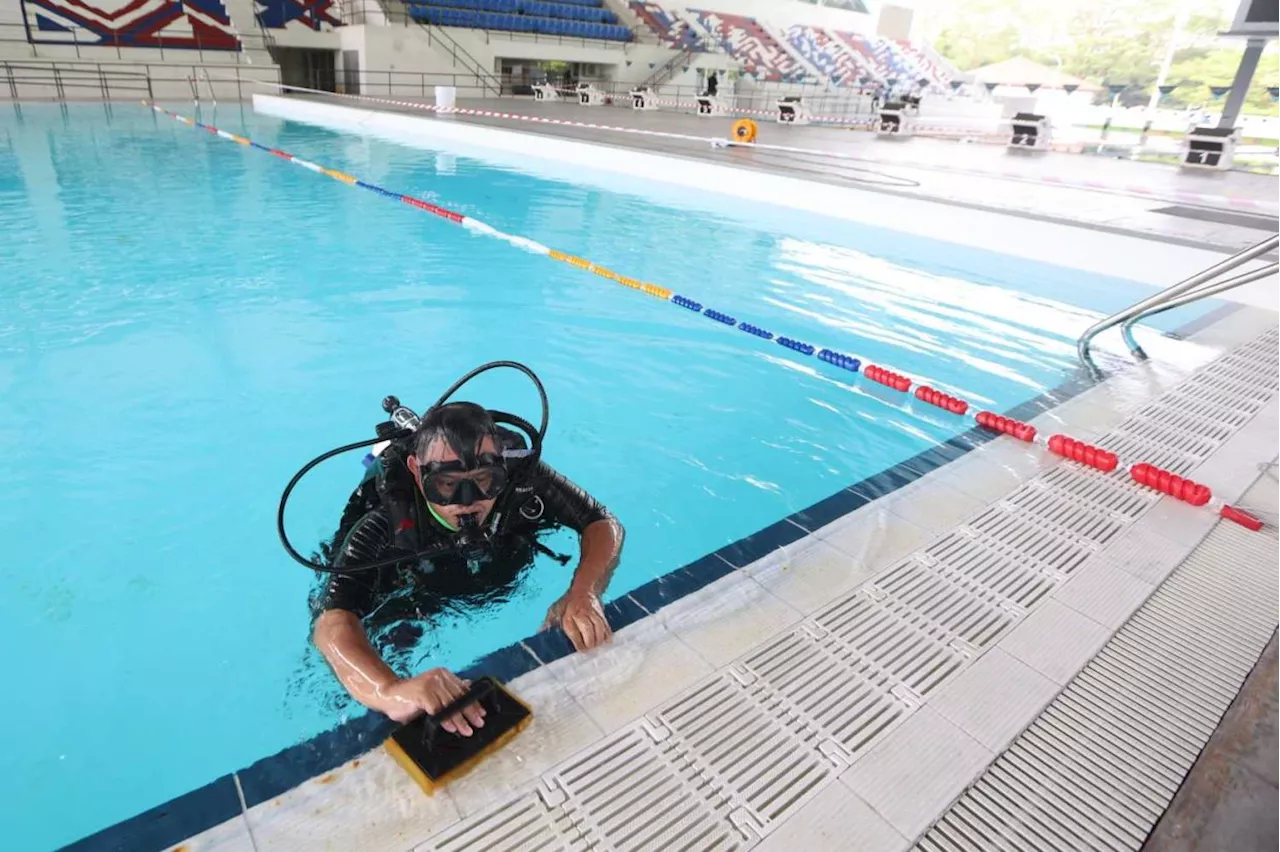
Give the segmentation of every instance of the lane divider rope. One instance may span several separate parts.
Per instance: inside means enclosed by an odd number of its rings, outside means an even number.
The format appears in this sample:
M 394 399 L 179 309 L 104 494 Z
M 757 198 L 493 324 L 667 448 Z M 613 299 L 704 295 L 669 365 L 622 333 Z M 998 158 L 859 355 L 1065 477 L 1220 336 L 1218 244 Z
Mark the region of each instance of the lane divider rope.
M 654 284 L 625 276 L 589 260 L 550 248 L 530 239 L 500 231 L 479 220 L 410 195 L 394 192 L 356 177 L 173 112 L 145 100 L 144 105 L 183 124 L 250 148 L 254 148 L 311 171 L 414 207 L 464 227 L 476 234 L 495 237 L 530 252 L 570 265 L 788 349 L 806 357 L 814 357 L 837 368 L 859 374 L 896 392 L 906 393 L 915 385 L 917 399 L 958 417 L 972 418 L 979 426 L 1025 442 L 1041 444 L 1055 454 L 1108 474 L 1122 463 L 1114 455 L 1060 434 L 1045 439 L 1034 426 L 986 410 L 973 410 L 967 401 L 918 383 L 906 375 L 866 362 L 863 358 L 774 333 Z M 1145 462 L 1123 463 L 1133 481 L 1196 506 L 1207 506 L 1229 520 L 1253 530 L 1261 529 L 1262 521 L 1213 497 L 1206 486 L 1187 480 Z

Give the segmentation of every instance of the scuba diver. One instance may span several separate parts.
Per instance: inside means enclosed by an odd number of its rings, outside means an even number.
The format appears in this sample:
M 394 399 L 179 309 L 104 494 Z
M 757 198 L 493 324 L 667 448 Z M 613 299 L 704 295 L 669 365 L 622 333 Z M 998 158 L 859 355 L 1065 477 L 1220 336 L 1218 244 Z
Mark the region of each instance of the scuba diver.
M 341 447 L 313 460 L 293 478 L 282 497 L 277 525 L 286 549 L 294 559 L 329 576 L 314 603 L 313 642 L 349 694 L 360 703 L 399 722 L 437 712 L 465 694 L 470 684 L 443 667 L 403 678 L 382 658 L 366 631 L 380 625 L 421 623 L 447 608 L 493 601 L 511 593 L 537 553 L 555 554 L 538 542 L 538 534 L 565 527 L 579 534 L 580 558 L 568 589 L 550 608 L 541 629 L 560 625 L 578 652 L 609 642 L 612 635 L 600 599 L 619 560 L 624 530 L 605 507 L 540 459 L 548 417 L 546 397 L 540 381 L 528 368 L 514 362 L 493 362 L 464 375 L 421 419 L 392 396 L 383 401 L 392 421 L 378 426 L 383 443 L 377 458 L 366 458 L 367 474 L 349 500 L 332 542 L 324 547 L 324 563 L 307 560 L 294 550 L 283 531 L 284 506 L 293 487 L 308 470 L 334 454 L 375 443 L 367 441 Z M 519 369 L 532 379 L 542 399 L 543 417 L 538 430 L 520 418 L 467 402 L 448 402 L 450 395 L 477 374 L 499 366 Z M 484 724 L 482 706 L 472 703 L 443 723 L 444 729 L 467 737 Z M 506 424 L 514 425 L 530 436 L 530 443 Z

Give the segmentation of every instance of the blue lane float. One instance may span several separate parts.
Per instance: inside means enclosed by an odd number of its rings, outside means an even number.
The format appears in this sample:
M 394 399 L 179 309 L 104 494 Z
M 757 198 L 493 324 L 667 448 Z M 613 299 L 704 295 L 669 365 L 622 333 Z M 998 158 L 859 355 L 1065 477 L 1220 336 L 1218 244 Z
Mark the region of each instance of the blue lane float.
M 858 358 L 832 350 L 825 348 L 818 352 L 817 357 L 821 360 L 834 366 L 856 373 L 860 372 L 861 362 Z
M 777 337 L 776 342 L 780 345 L 797 352 L 810 356 L 814 355 L 815 349 L 813 345 L 787 337 Z
M 766 340 L 772 340 L 774 337 L 773 333 L 745 321 L 737 325 L 740 330 Z
M 402 200 L 404 195 L 391 191 L 381 187 L 361 180 L 357 180 L 355 185 L 361 188 L 372 191 L 380 195 L 397 200 Z

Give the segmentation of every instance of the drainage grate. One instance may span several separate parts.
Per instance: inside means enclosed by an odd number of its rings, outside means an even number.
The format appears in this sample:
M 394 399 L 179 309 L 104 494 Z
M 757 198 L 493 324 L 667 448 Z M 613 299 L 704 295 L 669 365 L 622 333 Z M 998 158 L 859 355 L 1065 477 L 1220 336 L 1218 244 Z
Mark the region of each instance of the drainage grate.
M 1043 522 L 1097 545 L 1105 544 L 1118 534 L 1131 519 L 1123 515 L 1102 511 L 1091 501 L 1084 500 L 1068 491 L 1049 488 L 1043 482 L 1036 480 L 1021 488 L 1007 500 L 1008 504 L 1036 516 Z
M 827 610 L 835 619 L 848 615 L 849 622 L 836 625 L 832 632 L 820 637 L 821 628 L 806 627 L 792 631 L 746 657 L 738 670 L 742 678 L 787 703 L 806 726 L 839 747 L 835 753 L 847 761 L 863 752 L 876 738 L 920 702 L 901 688 L 905 684 L 932 684 L 960 665 L 947 651 L 862 598 L 845 600 L 838 610 Z M 864 642 L 860 630 L 875 634 L 875 641 Z
M 755 828 L 765 828 L 785 818 L 828 780 L 845 761 L 834 762 L 819 751 L 821 737 L 807 726 L 801 714 L 794 712 L 789 702 L 748 687 L 750 678 L 721 675 L 653 716 L 672 731 L 672 746 L 713 781 L 727 801 L 745 811 Z
M 585 841 L 604 848 L 626 852 L 653 849 L 744 849 L 752 837 L 740 831 L 730 822 L 729 799 L 715 785 L 683 760 L 681 752 L 668 743 L 670 732 L 641 723 L 612 735 L 591 752 L 564 765 L 549 777 L 568 794 L 564 807 L 583 831 Z
M 1242 411 L 1255 412 L 1275 389 L 1273 381 L 1269 381 L 1264 377 L 1260 377 L 1255 381 L 1235 378 L 1233 373 L 1213 371 L 1195 376 L 1183 386 L 1178 387 L 1178 392 L 1196 400 L 1214 403 L 1224 408 L 1230 407 L 1232 399 L 1238 399 Z
M 1177 399 L 1170 401 L 1162 398 L 1141 409 L 1137 416 L 1154 418 L 1203 435 L 1213 436 L 1216 441 L 1223 441 L 1250 420 L 1256 412 L 1256 406 L 1246 409 L 1233 405 L 1228 407 L 1213 399 L 1193 395 L 1190 387 L 1180 392 Z
M 866 661 L 888 674 L 894 681 L 889 687 L 890 692 L 905 699 L 908 705 L 918 704 L 917 696 L 926 694 L 944 678 L 964 664 L 965 655 L 954 646 L 953 637 L 941 630 L 932 622 L 887 596 L 880 588 L 868 585 L 853 596 L 835 602 L 815 615 L 813 624 L 806 628 L 841 649 L 844 654 Z
M 565 797 L 555 791 L 543 790 L 524 794 L 473 819 L 437 834 L 420 850 L 434 852 L 468 852 L 482 848 L 488 852 L 523 852 L 527 850 L 566 850 L 580 848 L 578 832 L 558 805 Z
M 1276 591 L 1277 541 L 1274 528 L 1258 534 L 1222 522 L 1041 715 L 952 806 L 917 844 L 925 852 L 1004 849 L 1138 849 L 1168 804 L 1275 629 L 1279 610 Z
M 1231 435 L 1231 431 L 1225 432 L 1225 436 L 1221 439 L 1179 426 L 1175 423 L 1150 417 L 1143 417 L 1138 420 L 1131 419 L 1120 424 L 1119 434 L 1131 439 L 1136 439 L 1156 448 L 1158 453 L 1174 455 L 1200 462 L 1207 458 Z M 1146 457 L 1137 461 L 1150 461 Z
M 1041 477 L 1040 482 L 1048 488 L 1067 494 L 1084 503 L 1128 520 L 1134 520 L 1145 511 L 1159 498 L 1159 494 L 1149 489 L 1135 488 L 1126 470 L 1107 474 L 1083 467 L 1064 465 L 1051 470 Z
M 1002 599 L 1025 609 L 1031 606 L 1051 591 L 1063 577 L 1059 574 L 1037 570 L 1037 566 L 989 546 L 985 541 L 960 536 L 946 538 L 925 549 L 924 555 L 931 560 L 933 567 L 945 576 L 960 578 L 992 593 Z
M 1014 551 L 1022 558 L 1033 561 L 1051 571 L 1067 575 L 1082 563 L 1094 552 L 1093 548 L 1073 537 L 1064 536 L 1059 532 L 1038 524 L 1034 517 L 1010 514 L 999 507 L 992 507 L 969 524 L 974 534 Z M 963 527 L 959 534 L 964 534 Z
M 983 647 L 1022 614 L 1021 608 L 1003 605 L 1008 603 L 975 582 L 954 580 L 927 566 L 917 557 L 912 557 L 876 578 L 873 585 L 887 594 L 893 604 L 901 605 L 907 611 L 917 613 L 946 630 L 953 637 L 958 637 L 974 647 Z M 945 570 L 945 566 L 939 562 L 935 567 Z

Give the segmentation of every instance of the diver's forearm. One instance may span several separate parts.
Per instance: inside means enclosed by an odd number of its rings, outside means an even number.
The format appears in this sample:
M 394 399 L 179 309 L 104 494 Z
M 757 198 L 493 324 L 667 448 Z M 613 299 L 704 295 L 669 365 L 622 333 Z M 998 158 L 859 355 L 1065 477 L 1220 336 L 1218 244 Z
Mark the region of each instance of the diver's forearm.
M 590 524 L 582 531 L 580 543 L 581 550 L 579 563 L 569 590 L 570 594 L 587 593 L 602 596 L 610 581 L 617 564 L 624 538 L 624 529 L 615 518 L 606 518 Z
M 313 641 L 342 684 L 357 701 L 369 708 L 382 711 L 387 703 L 386 691 L 400 679 L 381 658 L 369 642 L 358 617 L 347 610 L 327 610 L 317 618 L 313 632 Z

